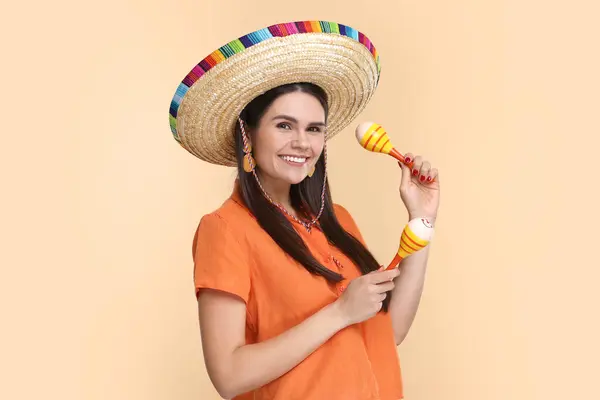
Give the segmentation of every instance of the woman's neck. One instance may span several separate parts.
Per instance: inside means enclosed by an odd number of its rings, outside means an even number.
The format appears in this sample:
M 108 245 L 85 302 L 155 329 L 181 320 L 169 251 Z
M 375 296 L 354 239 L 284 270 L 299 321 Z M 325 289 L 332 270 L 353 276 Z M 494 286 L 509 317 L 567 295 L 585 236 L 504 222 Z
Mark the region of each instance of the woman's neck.
M 284 181 L 279 180 L 275 180 L 258 173 L 258 177 L 262 186 L 271 199 L 285 208 L 289 212 L 295 215 L 296 213 L 291 204 L 291 199 L 290 194 L 291 184 Z

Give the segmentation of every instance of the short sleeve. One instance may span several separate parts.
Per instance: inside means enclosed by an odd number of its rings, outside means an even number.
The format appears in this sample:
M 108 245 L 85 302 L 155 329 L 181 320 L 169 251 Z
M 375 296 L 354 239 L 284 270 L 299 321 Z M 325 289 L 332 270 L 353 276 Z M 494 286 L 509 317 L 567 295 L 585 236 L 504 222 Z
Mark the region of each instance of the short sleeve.
M 194 277 L 196 296 L 203 287 L 223 291 L 238 296 L 247 304 L 250 290 L 250 277 L 249 254 L 240 243 L 239 239 L 223 218 L 215 213 L 202 217 L 195 235 L 193 243 Z
M 352 235 L 357 239 L 366 247 L 366 243 L 355 221 L 347 209 L 342 206 L 338 204 L 334 204 L 334 210 L 337 218 L 339 222 L 346 231 Z

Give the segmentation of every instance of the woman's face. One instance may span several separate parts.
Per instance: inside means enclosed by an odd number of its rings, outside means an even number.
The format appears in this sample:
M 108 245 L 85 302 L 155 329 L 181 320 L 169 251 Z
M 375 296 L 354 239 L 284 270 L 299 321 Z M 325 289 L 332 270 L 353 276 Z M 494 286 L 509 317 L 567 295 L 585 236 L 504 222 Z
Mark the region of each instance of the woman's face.
M 312 95 L 302 92 L 292 92 L 279 97 L 273 102 L 260 121 L 256 129 L 252 134 L 252 141 L 253 155 L 263 182 L 277 185 L 283 183 L 296 184 L 302 181 L 312 169 L 318 160 L 324 147 L 325 127 L 325 112 L 319 101 Z

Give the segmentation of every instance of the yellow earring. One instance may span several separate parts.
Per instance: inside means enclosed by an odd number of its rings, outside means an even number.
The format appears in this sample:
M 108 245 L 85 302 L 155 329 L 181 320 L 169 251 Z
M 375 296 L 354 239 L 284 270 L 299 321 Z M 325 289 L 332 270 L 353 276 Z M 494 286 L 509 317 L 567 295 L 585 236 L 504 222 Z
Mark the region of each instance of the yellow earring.
M 313 176 L 314 172 L 315 172 L 316 166 L 313 166 L 311 170 L 309 171 L 308 176 L 309 178 Z
M 246 153 L 243 160 L 243 168 L 245 172 L 249 173 L 253 171 L 255 165 L 254 160 L 251 154 L 252 153 Z
M 247 136 L 242 119 L 238 117 L 239 122 L 243 140 L 244 144 L 244 152 L 245 154 L 243 160 L 243 168 L 245 172 L 249 173 L 253 171 L 255 167 L 255 162 L 252 155 L 252 146 L 247 137 Z

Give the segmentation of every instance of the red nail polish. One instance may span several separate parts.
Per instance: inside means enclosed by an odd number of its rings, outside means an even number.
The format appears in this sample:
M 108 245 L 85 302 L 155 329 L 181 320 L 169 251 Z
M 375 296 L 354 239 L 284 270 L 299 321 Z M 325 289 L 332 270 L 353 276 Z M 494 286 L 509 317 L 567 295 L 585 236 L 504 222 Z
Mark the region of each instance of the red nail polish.
M 413 170 L 413 175 L 416 175 L 414 176 L 418 175 L 418 170 L 414 169 Z
M 420 178 L 421 181 L 425 181 L 426 177 L 425 179 L 425 176 L 421 175 Z
M 405 159 L 405 163 L 407 164 L 410 163 L 411 160 L 410 157 L 406 157 Z
M 432 177 L 428 176 L 430 177 L 427 177 L 427 181 L 430 182 L 432 181 Z

